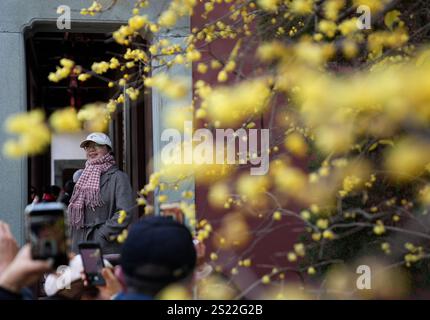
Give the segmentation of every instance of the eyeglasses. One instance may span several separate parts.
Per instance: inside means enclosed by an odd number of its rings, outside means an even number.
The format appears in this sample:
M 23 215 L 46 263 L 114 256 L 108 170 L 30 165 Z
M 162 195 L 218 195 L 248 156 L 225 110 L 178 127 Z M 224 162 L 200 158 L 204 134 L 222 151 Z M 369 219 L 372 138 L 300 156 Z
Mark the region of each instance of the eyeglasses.
M 94 143 L 90 143 L 88 144 L 83 147 L 85 151 L 90 150 L 88 149 L 92 149 L 94 148 L 99 149 L 105 146 L 100 144 Z

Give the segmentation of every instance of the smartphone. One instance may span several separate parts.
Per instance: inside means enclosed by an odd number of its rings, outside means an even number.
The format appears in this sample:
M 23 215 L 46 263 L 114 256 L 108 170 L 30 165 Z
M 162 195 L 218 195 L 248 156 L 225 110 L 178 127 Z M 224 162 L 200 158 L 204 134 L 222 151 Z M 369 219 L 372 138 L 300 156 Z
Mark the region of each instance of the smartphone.
M 33 259 L 40 259 L 42 260 L 53 259 L 53 267 L 56 268 L 61 265 L 68 265 L 68 254 L 69 250 L 66 210 L 65 206 L 61 203 L 41 203 L 28 205 L 25 210 L 26 239 L 31 245 L 31 250 Z
M 103 286 L 105 285 L 105 281 L 101 273 L 104 267 L 104 263 L 101 248 L 99 244 L 94 242 L 79 243 L 79 252 L 81 256 L 85 273 L 88 281 L 90 285 Z
M 180 206 L 180 203 L 170 203 L 166 204 L 161 204 L 160 207 L 160 214 L 161 216 L 170 217 L 178 222 L 182 224 L 184 223 L 184 214 Z

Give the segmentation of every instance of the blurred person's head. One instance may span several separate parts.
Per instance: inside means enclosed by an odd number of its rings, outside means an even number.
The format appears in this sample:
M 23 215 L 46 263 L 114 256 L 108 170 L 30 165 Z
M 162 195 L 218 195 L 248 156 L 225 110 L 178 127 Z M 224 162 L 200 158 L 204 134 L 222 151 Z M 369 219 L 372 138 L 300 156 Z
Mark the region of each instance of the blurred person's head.
M 42 202 L 56 202 L 60 194 L 61 190 L 61 188 L 55 185 L 51 185 L 51 186 L 46 187 L 44 192 L 42 196 Z
M 82 169 L 78 169 L 80 170 L 76 170 L 73 175 L 73 178 L 72 179 L 75 184 L 76 184 L 82 174 L 84 170 Z
M 110 138 L 106 134 L 99 132 L 94 132 L 87 136 L 85 140 L 81 142 L 80 147 L 84 149 L 86 153 L 87 160 L 95 160 L 101 158 L 107 154 L 112 151 L 112 144 Z
M 153 297 L 163 289 L 169 285 L 178 282 L 186 282 L 191 280 L 196 261 L 196 254 L 191 233 L 186 226 L 175 221 L 169 217 L 161 217 L 150 217 L 142 219 L 131 227 L 129 234 L 122 248 L 121 257 L 121 265 L 125 280 L 127 291 L 136 293 L 145 294 Z
M 61 188 L 59 186 L 55 185 L 51 185 L 49 188 L 49 192 L 56 198 L 54 199 L 57 199 L 61 192 Z
M 75 184 L 72 180 L 70 180 L 66 182 L 64 186 L 64 192 L 70 194 L 70 196 L 73 192 L 73 191 Z

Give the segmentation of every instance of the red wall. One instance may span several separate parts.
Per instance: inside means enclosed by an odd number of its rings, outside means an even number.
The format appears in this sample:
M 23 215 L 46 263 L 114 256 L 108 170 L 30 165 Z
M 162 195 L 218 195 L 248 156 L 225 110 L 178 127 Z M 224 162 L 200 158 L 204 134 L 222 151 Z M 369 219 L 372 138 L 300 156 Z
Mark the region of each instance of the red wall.
M 280 222 L 276 222 L 275 226 L 284 226 L 259 237 L 258 241 L 252 240 L 247 247 L 233 252 L 225 252 L 219 253 L 220 257 L 220 261 L 227 261 L 234 255 L 240 255 L 249 248 L 251 252 L 240 258 L 251 258 L 253 262 L 252 271 L 258 277 L 271 272 L 272 268 L 267 268 L 260 265 L 269 265 L 280 268 L 293 265 L 286 260 L 286 253 L 293 250 L 293 245 L 297 240 L 297 235 L 303 228 L 299 220 L 292 218 L 284 218 Z M 210 221 L 216 231 L 221 219 L 228 211 L 224 211 L 216 210 L 209 205 L 207 199 L 208 186 L 196 182 L 196 208 L 198 219 L 206 218 Z M 237 40 L 216 40 L 210 44 L 210 49 L 216 57 L 225 60 L 226 62 Z M 211 70 L 210 65 L 206 74 L 197 73 L 197 62 L 193 66 L 193 82 L 201 79 L 214 85 L 217 83 L 217 75 L 220 69 L 215 70 Z M 203 4 L 199 3 L 196 8 L 191 20 L 191 28 L 200 27 L 208 21 L 200 16 L 204 11 Z M 251 53 L 246 56 L 243 68 L 244 75 L 248 75 L 255 72 L 258 68 L 253 52 L 251 49 Z M 229 5 L 223 4 L 215 4 L 215 10 L 211 12 L 209 20 L 211 21 L 215 18 L 223 16 L 227 11 Z M 253 276 L 240 275 L 232 277 L 237 279 L 238 285 L 245 288 L 254 281 Z M 257 218 L 248 218 L 247 220 L 253 232 L 253 239 L 257 238 L 256 232 L 262 220 Z M 210 62 L 213 58 L 208 51 L 209 47 L 202 47 L 201 51 L 202 55 L 201 62 Z M 235 266 L 237 259 L 234 259 L 232 263 L 228 263 L 224 273 L 229 276 L 231 267 Z M 298 280 L 298 276 L 293 273 L 285 273 L 286 278 L 290 280 Z M 207 241 L 207 255 L 215 249 L 212 245 L 211 241 Z M 263 119 L 262 123 L 257 123 L 266 127 L 269 119 Z M 245 46 L 251 42 L 247 38 L 244 42 Z M 249 294 L 251 295 L 258 292 L 258 288 Z M 239 275 L 244 270 L 239 268 Z M 292 224 L 296 226 L 286 226 L 286 224 Z M 250 249 L 251 244 L 256 246 Z M 202 43 L 197 47 L 201 47 Z

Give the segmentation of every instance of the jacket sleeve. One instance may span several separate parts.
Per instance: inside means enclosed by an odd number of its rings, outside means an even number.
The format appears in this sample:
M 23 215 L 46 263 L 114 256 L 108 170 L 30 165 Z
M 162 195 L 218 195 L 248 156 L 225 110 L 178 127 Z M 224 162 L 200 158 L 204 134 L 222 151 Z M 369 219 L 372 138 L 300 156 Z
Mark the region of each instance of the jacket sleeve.
M 18 294 L 10 291 L 4 288 L 0 287 L 0 300 L 22 300 L 23 298 L 22 294 Z
M 114 214 L 97 230 L 96 235 L 96 239 L 102 236 L 103 240 L 109 240 L 111 235 L 116 235 L 120 234 L 123 230 L 129 226 L 129 224 L 136 220 L 137 216 L 137 206 L 129 179 L 126 173 L 119 171 L 119 173 L 116 177 L 115 189 L 114 193 L 115 209 L 116 207 Z M 124 209 L 126 212 L 126 217 L 122 223 L 117 222 L 120 216 L 119 212 Z

